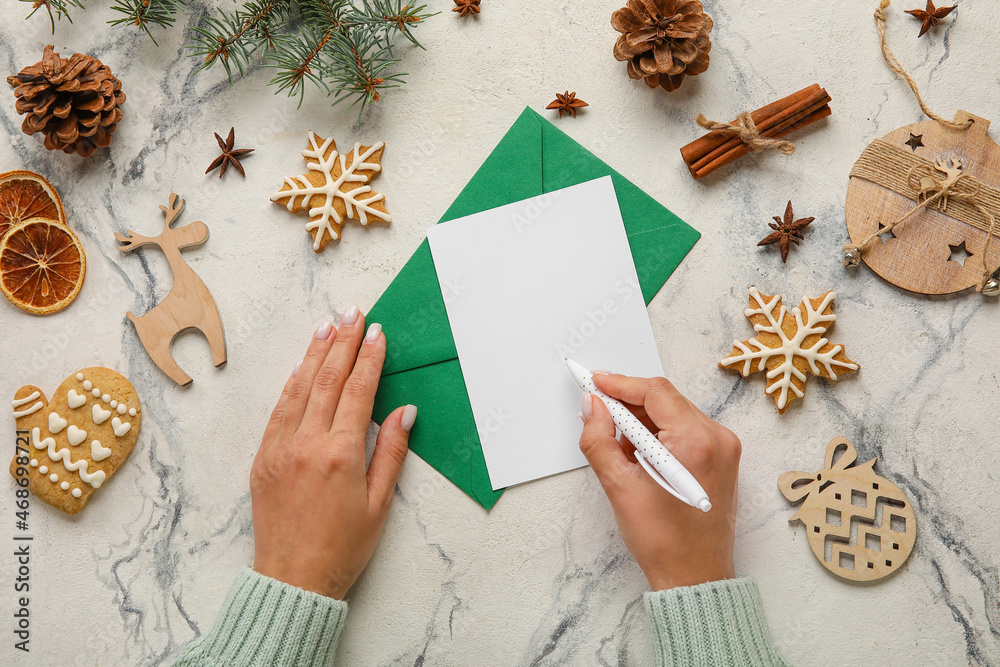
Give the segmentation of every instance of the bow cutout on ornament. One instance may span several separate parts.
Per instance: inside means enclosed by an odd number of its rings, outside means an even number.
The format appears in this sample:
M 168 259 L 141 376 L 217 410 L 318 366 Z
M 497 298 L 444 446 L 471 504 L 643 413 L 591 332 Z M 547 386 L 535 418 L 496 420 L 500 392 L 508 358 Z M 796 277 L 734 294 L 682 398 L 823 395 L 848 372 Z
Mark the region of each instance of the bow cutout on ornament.
M 827 483 L 833 483 L 832 476 L 849 468 L 857 461 L 857 451 L 851 442 L 845 437 L 837 437 L 830 441 L 826 452 L 825 469 L 812 473 L 797 471 L 785 472 L 779 479 L 778 485 L 782 493 L 790 502 L 795 503 L 801 501 L 814 492 L 818 494 Z M 877 459 L 872 459 L 858 468 L 872 467 Z M 842 447 L 846 451 L 836 459 L 838 452 Z

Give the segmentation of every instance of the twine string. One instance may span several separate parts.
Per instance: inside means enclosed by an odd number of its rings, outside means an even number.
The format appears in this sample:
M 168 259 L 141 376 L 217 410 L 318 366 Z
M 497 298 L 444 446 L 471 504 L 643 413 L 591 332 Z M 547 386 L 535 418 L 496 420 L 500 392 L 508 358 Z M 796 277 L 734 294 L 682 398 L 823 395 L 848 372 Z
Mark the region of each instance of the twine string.
M 707 130 L 731 133 L 740 139 L 747 146 L 750 151 L 760 151 L 768 149 L 777 149 L 787 156 L 795 152 L 795 145 L 788 141 L 763 137 L 753 120 L 749 112 L 743 111 L 737 118 L 734 124 L 708 120 L 703 114 L 697 114 L 696 123 Z
M 886 63 L 890 69 L 905 80 L 913 92 L 923 113 L 940 124 L 951 129 L 961 130 L 970 128 L 974 121 L 970 118 L 963 122 L 949 121 L 931 111 L 927 106 L 923 99 L 915 81 L 905 70 L 888 45 L 886 35 L 887 23 L 885 10 L 890 4 L 892 0 L 881 0 L 880 7 L 876 9 L 874 15 L 879 33 L 882 53 Z

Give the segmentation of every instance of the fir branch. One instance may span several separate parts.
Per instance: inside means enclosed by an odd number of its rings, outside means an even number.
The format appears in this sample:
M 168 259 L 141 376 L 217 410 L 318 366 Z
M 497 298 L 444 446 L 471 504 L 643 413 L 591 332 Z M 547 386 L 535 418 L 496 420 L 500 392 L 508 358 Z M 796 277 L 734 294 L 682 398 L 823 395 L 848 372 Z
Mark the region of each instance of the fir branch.
M 340 33 L 337 38 L 330 42 L 327 50 L 336 66 L 326 76 L 333 84 L 334 106 L 354 96 L 355 101 L 349 105 L 345 113 L 360 103 L 359 118 L 367 104 L 381 100 L 380 89 L 400 86 L 404 74 L 400 73 L 382 76 L 385 69 L 400 62 L 391 57 L 391 44 L 384 44 L 384 38 L 377 29 L 360 27 L 348 32 Z
M 341 33 L 333 30 L 318 33 L 307 26 L 302 31 L 302 40 L 290 40 L 287 45 L 287 50 L 275 52 L 271 63 L 266 66 L 281 70 L 269 83 L 278 87 L 278 92 L 287 91 L 288 97 L 299 96 L 299 107 L 304 97 L 304 83 L 307 79 L 330 93 L 323 76 L 329 69 L 324 61 L 324 46 Z
M 359 13 L 360 20 L 383 27 L 390 42 L 394 40 L 397 32 L 402 35 L 413 44 L 421 49 L 425 48 L 413 36 L 411 29 L 430 17 L 440 13 L 420 14 L 427 6 L 411 7 L 409 3 L 403 5 L 403 0 L 363 0 L 364 11 Z
M 267 53 L 277 50 L 284 37 L 275 30 L 287 21 L 290 10 L 289 0 L 260 0 L 243 5 L 243 9 L 230 16 L 224 16 L 221 20 L 208 16 L 204 20 L 205 27 L 194 27 L 193 45 L 189 46 L 193 55 L 202 56 L 204 61 L 200 69 L 206 69 L 212 66 L 217 60 L 221 60 L 231 83 L 233 78 L 230 60 L 235 65 L 241 76 L 246 72 L 251 59 L 259 49 Z
M 300 13 L 305 23 L 314 29 L 323 32 L 349 30 L 354 24 L 345 17 L 350 6 L 349 0 L 300 0 Z
M 371 103 L 381 101 L 382 90 L 403 85 L 406 74 L 389 71 L 400 62 L 392 51 L 400 35 L 417 47 L 424 48 L 414 37 L 413 29 L 434 14 L 423 13 L 427 5 L 412 6 L 403 0 L 248 0 L 241 8 L 218 16 L 207 16 L 194 28 L 188 45 L 189 55 L 202 58 L 201 70 L 220 62 L 232 84 L 235 70 L 241 76 L 259 61 L 278 71 L 269 83 L 290 97 L 297 96 L 301 105 L 307 80 L 334 98 L 333 106 L 352 99 L 348 110 L 360 105 L 359 115 Z M 150 26 L 170 27 L 189 0 L 113 0 L 118 3 L 110 8 L 122 16 L 107 22 L 113 25 L 131 24 L 141 29 L 155 43 Z M 54 30 L 56 19 L 65 16 L 70 22 L 68 6 L 83 8 L 82 0 L 20 0 L 33 3 L 31 15 L 44 6 Z
M 32 5 L 32 11 L 27 15 L 26 19 L 31 18 L 39 8 L 44 7 L 50 20 L 52 34 L 54 34 L 55 29 L 55 20 L 65 18 L 72 24 L 72 19 L 68 12 L 68 6 L 71 5 L 78 8 L 83 9 L 83 5 L 81 0 L 19 0 L 23 2 L 30 2 Z
M 125 15 L 123 18 L 108 21 L 109 24 L 116 25 L 130 23 L 136 25 L 145 32 L 156 45 L 157 43 L 149 29 L 150 24 L 165 28 L 172 26 L 175 20 L 177 12 L 184 6 L 187 0 L 118 0 L 120 4 L 111 6 L 111 9 Z

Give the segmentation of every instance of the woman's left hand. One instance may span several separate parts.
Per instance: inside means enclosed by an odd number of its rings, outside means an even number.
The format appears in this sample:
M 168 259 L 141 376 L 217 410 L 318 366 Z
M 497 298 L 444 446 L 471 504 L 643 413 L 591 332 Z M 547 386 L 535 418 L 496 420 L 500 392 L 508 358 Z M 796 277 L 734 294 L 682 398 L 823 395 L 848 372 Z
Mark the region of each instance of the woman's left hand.
M 386 339 L 377 323 L 365 330 L 364 317 L 355 306 L 345 311 L 339 332 L 329 321 L 319 325 L 305 356 L 287 382 L 270 419 L 251 470 L 250 480 L 255 544 L 254 568 L 258 573 L 327 596 L 342 599 L 366 566 L 379 541 L 400 471 L 408 450 L 408 437 L 416 416 L 416 407 L 408 405 L 392 412 L 382 425 L 371 462 L 366 471 L 365 439 L 386 351 Z

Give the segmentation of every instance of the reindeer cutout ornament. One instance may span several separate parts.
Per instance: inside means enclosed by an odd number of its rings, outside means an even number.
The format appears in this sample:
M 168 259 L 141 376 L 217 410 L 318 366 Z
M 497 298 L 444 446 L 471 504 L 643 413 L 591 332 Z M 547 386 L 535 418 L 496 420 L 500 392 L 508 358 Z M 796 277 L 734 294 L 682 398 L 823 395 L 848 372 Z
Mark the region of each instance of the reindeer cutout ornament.
M 114 235 L 121 244 L 118 251 L 129 252 L 147 245 L 157 245 L 166 257 L 174 278 L 173 286 L 167 296 L 149 311 L 140 317 L 130 312 L 126 316 L 133 323 L 141 341 L 147 352 L 159 368 L 178 384 L 184 386 L 193 380 L 177 365 L 171 355 L 170 346 L 177 334 L 188 329 L 199 329 L 209 342 L 215 367 L 226 364 L 226 345 L 218 309 L 208 289 L 200 278 L 181 256 L 182 249 L 203 244 L 208 239 L 209 229 L 199 220 L 178 228 L 172 226 L 183 210 L 184 202 L 172 193 L 169 198 L 169 207 L 160 206 L 166 215 L 162 233 L 155 237 L 144 237 L 132 231 Z
M 780 477 L 778 484 L 783 495 L 792 503 L 804 501 L 798 512 L 790 518 L 790 522 L 801 521 L 806 527 L 809 544 L 815 556 L 827 570 L 847 580 L 858 582 L 871 582 L 884 578 L 898 569 L 911 553 L 916 535 L 916 520 L 911 504 L 906 496 L 896 485 L 873 472 L 874 459 L 856 466 L 857 453 L 851 441 L 839 436 L 830 442 L 827 449 L 825 468 L 815 473 L 787 472 Z

